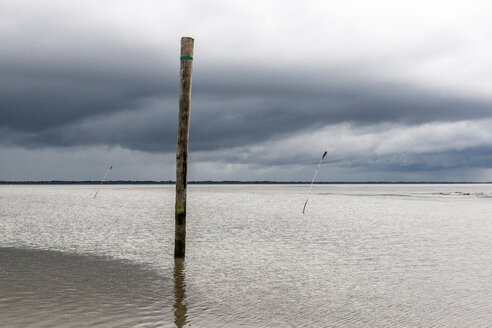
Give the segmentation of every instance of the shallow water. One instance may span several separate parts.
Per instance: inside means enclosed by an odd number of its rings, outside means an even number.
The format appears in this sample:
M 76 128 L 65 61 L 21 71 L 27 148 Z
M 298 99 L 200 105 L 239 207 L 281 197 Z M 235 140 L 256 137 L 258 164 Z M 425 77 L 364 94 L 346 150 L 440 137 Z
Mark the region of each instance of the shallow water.
M 186 327 L 389 327 L 490 327 L 492 302 L 492 185 L 315 185 L 304 215 L 302 209 L 308 187 L 304 185 L 190 185 L 188 199 L 187 259 L 184 263 L 173 261 L 174 207 L 174 186 L 108 186 L 101 188 L 97 198 L 92 198 L 97 186 L 0 186 L 0 327 Z

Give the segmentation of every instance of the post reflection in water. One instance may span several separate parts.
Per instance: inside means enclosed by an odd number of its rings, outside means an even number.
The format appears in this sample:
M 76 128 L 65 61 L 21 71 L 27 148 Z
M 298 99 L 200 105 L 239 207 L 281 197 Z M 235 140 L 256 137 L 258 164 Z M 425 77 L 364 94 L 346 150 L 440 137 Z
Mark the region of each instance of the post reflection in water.
M 184 259 L 175 259 L 174 274 L 173 273 L 174 283 L 174 291 L 175 301 L 173 306 L 174 310 L 174 321 L 177 327 L 180 328 L 187 324 L 187 309 L 185 288 L 186 288 L 185 276 L 184 265 Z

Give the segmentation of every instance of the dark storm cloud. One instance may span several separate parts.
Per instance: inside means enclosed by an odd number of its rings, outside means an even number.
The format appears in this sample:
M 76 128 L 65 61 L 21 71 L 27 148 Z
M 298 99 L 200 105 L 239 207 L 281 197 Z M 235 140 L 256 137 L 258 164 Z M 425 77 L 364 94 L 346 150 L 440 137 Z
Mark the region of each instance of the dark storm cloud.
M 215 81 L 206 81 L 202 84 L 196 83 L 194 88 L 195 100 L 192 124 L 193 135 L 199 140 L 194 140 L 195 149 L 213 149 L 247 144 L 290 133 L 315 129 L 323 126 L 346 122 L 363 125 L 387 122 L 410 125 L 436 121 L 450 121 L 483 118 L 492 116 L 492 109 L 489 103 L 457 97 L 453 95 L 435 95 L 409 87 L 394 85 L 387 85 L 360 80 L 352 83 L 343 82 L 337 83 L 337 75 L 327 79 L 318 78 L 294 72 L 290 75 L 257 73 L 257 80 L 251 73 L 240 72 L 234 81 L 230 79 L 229 84 L 220 84 Z M 245 76 L 246 84 L 240 81 Z M 325 73 L 330 77 L 330 72 Z
M 151 41 L 140 41 L 140 34 L 122 25 L 109 25 L 88 15 L 79 18 L 79 11 L 84 12 L 86 6 L 74 3 L 70 5 L 16 7 L 11 3 L 9 15 L 0 13 L 5 33 L 0 34 L 0 130 L 3 142 L 28 148 L 96 145 L 119 146 L 135 150 L 154 152 L 171 152 L 175 149 L 179 67 L 177 43 L 162 49 Z M 212 55 L 211 46 L 197 42 L 193 78 L 191 128 L 191 149 L 195 151 L 224 149 L 236 146 L 244 146 L 344 122 L 362 126 L 386 122 L 407 125 L 416 125 L 428 122 L 464 120 L 486 118 L 492 115 L 490 103 L 451 94 L 433 93 L 409 85 L 385 83 L 378 77 L 358 74 L 361 68 L 356 65 L 327 69 L 335 65 L 306 61 L 304 67 L 286 56 L 285 65 L 275 66 L 265 62 L 222 60 L 219 67 Z M 217 49 L 217 55 L 223 52 Z
M 72 123 L 91 116 L 121 111 L 133 106 L 136 101 L 159 92 L 163 93 L 171 89 L 170 84 L 175 85 L 176 79 L 170 78 L 171 74 L 164 69 L 160 69 L 160 75 L 149 72 L 139 63 L 140 59 L 133 57 L 129 54 L 127 59 L 117 65 L 108 61 L 106 66 L 100 63 L 82 65 L 76 62 L 71 64 L 60 65 L 37 63 L 23 64 L 18 62 L 9 63 L 4 61 L 1 67 L 0 88 L 1 109 L 0 114 L 0 125 L 15 130 L 29 132 L 43 132 L 47 129 Z
M 207 70 L 197 62 L 193 80 L 191 129 L 192 137 L 192 150 L 208 150 L 252 144 L 285 134 L 319 128 L 328 124 L 349 122 L 361 125 L 388 122 L 412 125 L 435 121 L 449 121 L 489 117 L 492 113 L 489 103 L 458 97 L 454 95 L 433 94 L 402 85 L 387 85 L 358 78 L 350 71 L 342 78 L 329 71 L 310 74 L 293 70 L 289 72 L 247 69 Z M 154 71 L 138 61 L 125 72 L 124 66 L 98 65 L 107 71 L 72 66 L 66 73 L 60 66 L 51 70 L 35 67 L 18 69 L 7 67 L 0 81 L 1 110 L 0 126 L 10 132 L 9 142 L 27 147 L 89 145 L 115 145 L 145 151 L 171 151 L 175 147 L 177 99 L 177 63 L 173 66 L 154 65 L 159 69 Z M 130 57 L 119 62 L 132 63 Z
M 420 171 L 433 172 L 437 172 L 441 170 L 448 170 L 464 168 L 471 169 L 485 169 L 489 168 L 492 162 L 492 146 L 488 145 L 486 146 L 478 146 L 457 150 L 435 151 L 424 153 L 402 153 L 374 156 L 365 159 L 361 158 L 355 160 L 338 163 L 348 168 L 372 169 L 379 170 L 399 172 L 416 172 Z M 456 176 L 454 181 L 459 181 L 463 177 Z M 467 181 L 465 179 L 460 181 Z
M 488 158 L 477 149 L 489 146 L 492 139 L 488 130 L 492 115 L 487 60 L 492 49 L 489 40 L 489 11 L 449 6 L 444 1 L 432 5 L 422 2 L 405 5 L 387 0 L 382 11 L 361 1 L 356 12 L 344 3 L 309 1 L 301 7 L 295 2 L 233 2 L 229 3 L 192 1 L 170 3 L 154 1 L 55 1 L 43 3 L 29 0 L 0 1 L 0 151 L 11 172 L 18 172 L 17 162 L 25 161 L 24 177 L 45 170 L 46 176 L 57 176 L 58 170 L 53 163 L 64 162 L 79 170 L 113 155 L 117 161 L 136 164 L 124 174 L 138 176 L 141 170 L 152 171 L 157 178 L 164 169 L 152 165 L 175 156 L 179 61 L 179 36 L 186 35 L 196 36 L 192 97 L 190 156 L 204 179 L 222 177 L 257 179 L 260 169 L 265 179 L 293 179 L 293 167 L 299 179 L 310 179 L 303 173 L 318 160 L 313 153 L 325 148 L 331 150 L 328 162 L 346 173 L 345 168 L 365 180 L 365 168 L 381 174 L 425 170 L 431 172 L 447 166 L 488 168 Z M 44 169 L 28 165 L 44 157 Z M 473 28 L 463 23 L 473 19 Z

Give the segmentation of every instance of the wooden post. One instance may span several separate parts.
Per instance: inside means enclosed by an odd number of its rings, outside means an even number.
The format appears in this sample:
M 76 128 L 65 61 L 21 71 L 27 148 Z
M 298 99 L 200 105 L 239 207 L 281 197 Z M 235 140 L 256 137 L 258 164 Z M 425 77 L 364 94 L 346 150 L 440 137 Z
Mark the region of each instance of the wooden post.
M 185 258 L 186 236 L 186 204 L 187 172 L 188 147 L 191 92 L 192 70 L 194 39 L 189 37 L 181 37 L 181 44 L 179 98 L 178 130 L 177 141 L 176 166 L 176 190 L 175 213 L 175 243 L 174 258 Z
M 184 259 L 179 258 L 175 259 L 174 274 L 173 276 L 174 280 L 174 293 L 175 301 L 173 306 L 174 308 L 174 320 L 176 327 L 181 328 L 187 325 L 187 313 L 186 290 L 186 286 L 184 266 Z

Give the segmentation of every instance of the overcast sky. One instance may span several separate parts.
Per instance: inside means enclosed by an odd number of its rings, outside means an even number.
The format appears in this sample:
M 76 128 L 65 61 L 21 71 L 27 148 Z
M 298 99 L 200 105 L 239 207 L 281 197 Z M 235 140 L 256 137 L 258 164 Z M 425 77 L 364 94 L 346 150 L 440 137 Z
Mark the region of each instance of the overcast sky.
M 136 180 L 174 180 L 176 136 L 180 38 L 185 35 L 195 38 L 191 116 L 189 180 L 257 180 L 310 181 L 323 150 L 329 151 L 318 179 L 325 181 L 492 181 L 492 5 L 487 1 L 366 1 L 212 1 L 123 1 L 52 1 L 0 0 L 0 180 L 98 180 L 113 164 L 111 179 Z

